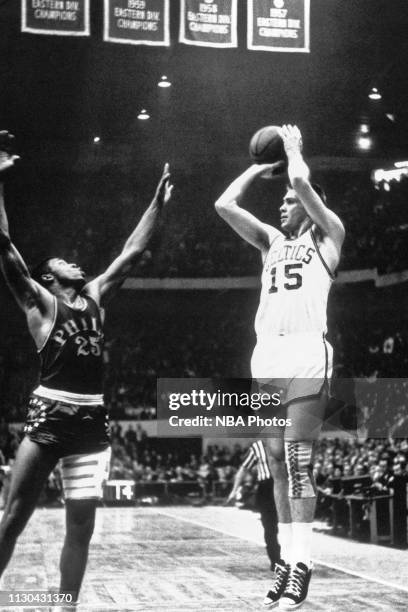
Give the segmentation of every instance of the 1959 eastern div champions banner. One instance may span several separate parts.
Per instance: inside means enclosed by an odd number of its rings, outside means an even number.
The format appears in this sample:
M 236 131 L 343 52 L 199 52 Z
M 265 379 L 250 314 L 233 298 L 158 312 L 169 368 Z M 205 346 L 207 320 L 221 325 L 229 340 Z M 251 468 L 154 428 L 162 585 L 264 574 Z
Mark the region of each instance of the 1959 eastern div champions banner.
M 89 4 L 89 0 L 22 0 L 21 5 L 21 22 L 22 32 L 26 32 L 36 34 L 44 34 L 66 36 L 88 36 L 90 33 Z
M 170 46 L 169 17 L 169 0 L 105 0 L 104 31 L 104 40 L 110 42 L 141 45 L 160 46 Z
M 281 52 L 310 52 L 309 20 L 310 12 L 310 0 L 248 0 L 248 49 Z
M 237 47 L 237 0 L 180 0 L 180 23 L 179 42 L 190 45 L 222 48 Z

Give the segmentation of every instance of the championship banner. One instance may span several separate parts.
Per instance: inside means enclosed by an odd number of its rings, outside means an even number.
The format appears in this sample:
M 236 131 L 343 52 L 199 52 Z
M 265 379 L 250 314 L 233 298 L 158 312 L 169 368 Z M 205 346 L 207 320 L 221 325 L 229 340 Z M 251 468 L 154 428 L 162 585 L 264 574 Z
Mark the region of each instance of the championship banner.
M 310 52 L 309 31 L 310 0 L 248 0 L 248 28 L 247 39 L 248 49 L 281 52 Z
M 105 0 L 104 31 L 104 40 L 109 42 L 139 45 L 162 46 L 170 46 L 169 11 L 169 0 Z
M 22 32 L 37 34 L 67 36 L 89 36 L 90 32 L 89 0 L 21 0 L 21 8 Z
M 180 28 L 179 35 L 179 42 L 190 45 L 221 48 L 226 48 L 237 47 L 237 0 L 181 0 Z

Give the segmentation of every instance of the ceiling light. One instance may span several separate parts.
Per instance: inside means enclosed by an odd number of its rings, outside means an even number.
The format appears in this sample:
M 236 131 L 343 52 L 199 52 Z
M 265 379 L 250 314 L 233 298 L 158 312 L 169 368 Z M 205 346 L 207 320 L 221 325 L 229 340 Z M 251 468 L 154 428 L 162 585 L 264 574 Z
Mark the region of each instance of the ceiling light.
M 140 120 L 147 120 L 151 117 L 150 116 L 145 109 L 142 109 L 138 115 L 137 118 Z
M 168 80 L 167 76 L 163 75 L 160 80 L 158 84 L 158 86 L 162 88 L 166 88 L 171 87 L 172 83 Z
M 373 87 L 370 92 L 368 97 L 372 100 L 378 100 L 382 99 L 382 97 L 377 88 L 375 87 Z
M 366 136 L 359 136 L 357 139 L 357 145 L 359 149 L 366 151 L 370 150 L 372 146 L 372 140 L 370 137 Z

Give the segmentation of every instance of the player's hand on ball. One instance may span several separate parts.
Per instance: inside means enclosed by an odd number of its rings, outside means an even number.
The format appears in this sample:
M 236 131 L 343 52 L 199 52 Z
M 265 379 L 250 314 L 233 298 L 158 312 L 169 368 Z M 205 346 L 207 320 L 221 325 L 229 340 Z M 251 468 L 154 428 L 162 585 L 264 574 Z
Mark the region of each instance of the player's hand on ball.
M 14 143 L 14 136 L 7 131 L 0 131 L 0 173 L 1 173 L 12 167 L 19 158 L 20 160 L 19 156 L 13 154 L 12 151 Z
M 257 164 L 257 169 L 260 177 L 264 179 L 269 179 L 269 180 L 277 178 L 282 175 L 282 170 L 285 165 L 285 161 L 279 161 L 274 163 L 261 164 Z
M 286 154 L 288 155 L 294 152 L 301 152 L 303 147 L 302 136 L 300 131 L 298 127 L 288 124 L 281 127 L 280 132 L 283 142 Z
M 170 175 L 169 169 L 169 165 L 167 162 L 164 166 L 163 172 L 156 190 L 155 199 L 162 205 L 167 204 L 171 197 L 173 186 L 169 183 Z

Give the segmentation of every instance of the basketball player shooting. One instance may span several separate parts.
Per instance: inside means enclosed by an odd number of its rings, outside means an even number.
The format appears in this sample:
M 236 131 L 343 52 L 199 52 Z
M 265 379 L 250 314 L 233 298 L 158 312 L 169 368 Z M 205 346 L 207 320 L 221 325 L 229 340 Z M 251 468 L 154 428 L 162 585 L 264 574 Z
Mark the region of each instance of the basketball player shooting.
M 6 281 L 18 304 L 26 315 L 28 327 L 41 359 L 40 385 L 34 390 L 30 400 L 24 438 L 19 448 L 13 469 L 9 495 L 0 525 L 0 575 L 8 564 L 17 539 L 32 514 L 40 493 L 51 471 L 60 459 L 66 511 L 66 534 L 60 561 L 61 580 L 60 593 L 71 593 L 76 602 L 86 566 L 89 544 L 93 531 L 97 501 L 102 497 L 102 485 L 108 474 L 110 458 L 108 413 L 103 404 L 102 387 L 102 364 L 104 305 L 117 291 L 146 248 L 160 218 L 163 207 L 170 199 L 172 191 L 168 163 L 164 169 L 153 199 L 119 255 L 101 275 L 87 283 L 82 268 L 57 257 L 50 257 L 35 268 L 31 274 L 10 238 L 4 202 L 4 172 L 14 164 L 16 157 L 11 154 L 12 135 L 0 131 L 0 265 Z
M 280 208 L 281 230 L 262 222 L 239 205 L 248 186 L 259 176 L 273 178 L 281 167 L 281 163 L 253 164 L 231 184 L 215 204 L 217 212 L 241 237 L 261 251 L 263 266 L 261 298 L 255 322 L 257 341 L 251 362 L 252 376 L 261 385 L 267 386 L 276 383 L 283 387 L 282 403 L 291 426 L 279 431 L 275 428 L 268 439 L 268 453 L 274 485 L 274 493 L 278 516 L 278 534 L 282 558 L 275 566 L 276 578 L 264 601 L 265 607 L 287 610 L 299 608 L 306 599 L 312 570 L 311 553 L 312 522 L 314 517 L 316 498 L 312 469 L 314 442 L 320 433 L 327 397 L 327 390 L 332 368 L 332 349 L 325 337 L 327 300 L 334 273 L 339 262 L 345 231 L 342 223 L 335 213 L 328 208 L 323 190 L 317 185 L 311 183 L 309 169 L 302 156 L 302 136 L 297 126 L 283 125 L 280 132 L 288 162 L 289 185 Z

